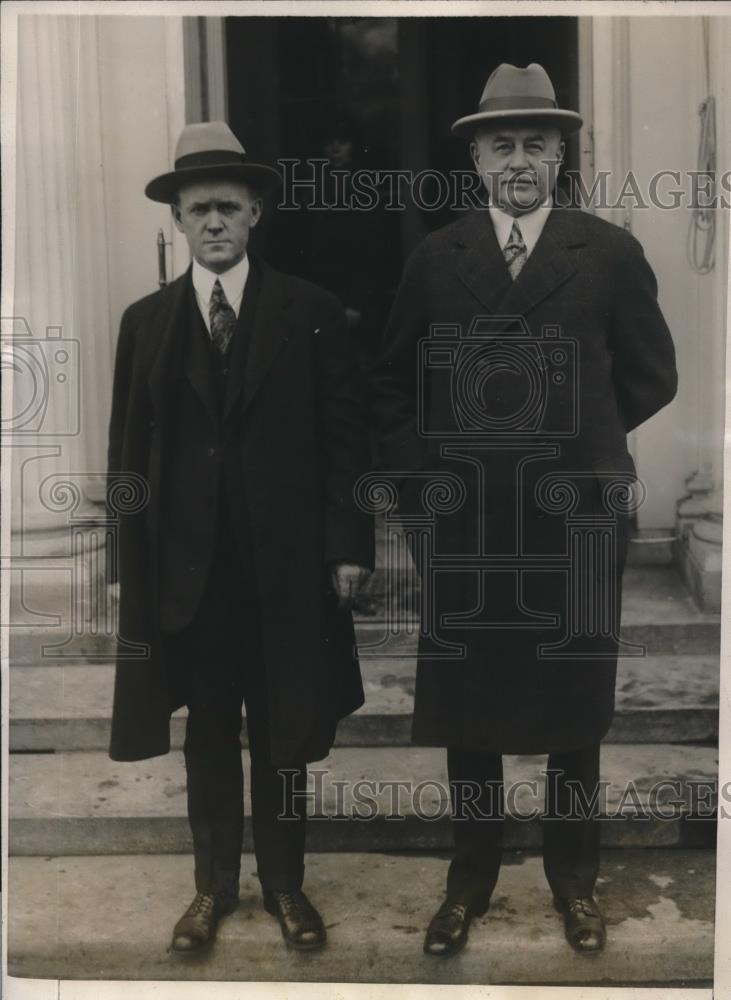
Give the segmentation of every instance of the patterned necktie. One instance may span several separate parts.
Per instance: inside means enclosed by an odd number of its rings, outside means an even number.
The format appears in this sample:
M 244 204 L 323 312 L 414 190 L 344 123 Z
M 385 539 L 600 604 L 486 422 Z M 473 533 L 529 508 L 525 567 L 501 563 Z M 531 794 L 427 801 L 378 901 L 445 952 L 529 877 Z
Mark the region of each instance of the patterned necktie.
M 233 335 L 236 322 L 236 314 L 227 299 L 219 280 L 216 279 L 210 299 L 209 313 L 211 337 L 214 345 L 221 355 L 225 355 Z
M 524 265 L 527 259 L 527 248 L 517 222 L 514 220 L 508 240 L 503 249 L 503 254 L 511 276 L 514 281 L 518 276 Z

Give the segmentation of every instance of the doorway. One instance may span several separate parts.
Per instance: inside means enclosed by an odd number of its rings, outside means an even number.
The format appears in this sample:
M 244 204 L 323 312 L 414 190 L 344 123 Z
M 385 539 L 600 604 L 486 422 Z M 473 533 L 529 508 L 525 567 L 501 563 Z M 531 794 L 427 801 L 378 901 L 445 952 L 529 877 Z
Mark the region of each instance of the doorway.
M 466 142 L 451 135 L 450 124 L 458 117 L 476 110 L 487 75 L 502 61 L 524 66 L 539 61 L 551 76 L 560 106 L 579 109 L 579 46 L 578 17 L 511 17 L 412 18 L 232 17 L 224 19 L 229 122 L 253 158 L 266 162 L 322 156 L 327 134 L 337 129 L 353 141 L 357 165 L 374 170 L 465 170 L 471 168 Z M 255 246 L 276 265 L 326 285 L 329 266 L 334 274 L 329 286 L 341 295 L 335 275 L 349 262 L 351 271 L 373 269 L 361 290 L 374 310 L 373 324 L 378 327 L 392 300 L 407 255 L 428 232 L 452 220 L 454 209 L 425 212 L 408 199 L 403 210 L 371 217 L 369 230 L 363 238 L 353 236 L 366 228 L 362 219 L 341 217 L 336 224 L 331 213 L 269 214 L 270 222 L 258 232 Z M 579 139 L 573 135 L 567 143 L 566 169 L 579 168 Z M 326 236 L 322 224 L 328 214 L 334 230 Z M 356 242 L 363 252 L 355 265 L 351 258 Z M 311 252 L 313 233 L 321 250 Z M 333 261 L 323 269 L 323 255 Z

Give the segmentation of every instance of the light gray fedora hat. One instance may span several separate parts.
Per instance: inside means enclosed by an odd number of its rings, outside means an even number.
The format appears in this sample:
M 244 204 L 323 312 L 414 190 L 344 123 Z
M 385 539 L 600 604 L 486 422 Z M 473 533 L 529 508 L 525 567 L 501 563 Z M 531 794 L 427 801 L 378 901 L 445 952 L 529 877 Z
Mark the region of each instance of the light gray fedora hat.
M 156 177 L 148 183 L 145 189 L 145 195 L 153 201 L 171 204 L 182 186 L 215 177 L 221 177 L 250 184 L 256 191 L 261 191 L 280 181 L 280 175 L 273 167 L 247 161 L 245 149 L 225 121 L 212 121 L 186 125 L 181 132 L 175 151 L 174 170 Z
M 545 69 L 537 63 L 532 63 L 524 69 L 503 62 L 494 70 L 487 81 L 476 113 L 458 119 L 451 127 L 452 133 L 465 138 L 472 138 L 477 127 L 484 124 L 496 124 L 510 120 L 542 120 L 545 124 L 556 125 L 565 135 L 576 131 L 582 126 L 582 117 L 576 112 L 558 107 L 554 88 Z

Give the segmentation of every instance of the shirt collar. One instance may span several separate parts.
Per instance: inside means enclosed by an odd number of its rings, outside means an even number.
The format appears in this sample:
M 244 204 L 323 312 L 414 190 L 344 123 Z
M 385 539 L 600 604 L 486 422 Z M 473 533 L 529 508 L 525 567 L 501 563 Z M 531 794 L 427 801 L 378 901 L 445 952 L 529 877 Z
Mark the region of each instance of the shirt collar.
M 249 271 L 249 256 L 245 254 L 241 261 L 223 273 L 217 274 L 202 266 L 195 258 L 192 267 L 192 279 L 195 290 L 204 308 L 208 310 L 211 296 L 215 282 L 218 278 L 220 282 L 227 300 L 231 306 L 235 308 L 242 297 Z
M 489 213 L 492 220 L 499 245 L 502 249 L 508 241 L 513 224 L 517 221 L 529 256 L 536 244 L 553 206 L 553 200 L 549 199 L 531 212 L 515 217 L 492 205 L 489 206 Z

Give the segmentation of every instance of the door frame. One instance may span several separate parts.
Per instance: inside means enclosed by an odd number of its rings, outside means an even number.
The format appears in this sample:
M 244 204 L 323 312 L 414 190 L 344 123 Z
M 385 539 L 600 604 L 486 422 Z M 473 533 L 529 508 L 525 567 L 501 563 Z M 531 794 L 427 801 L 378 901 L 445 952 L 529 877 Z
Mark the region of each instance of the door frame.
M 183 17 L 183 38 L 186 123 L 217 120 L 228 121 L 228 100 L 227 85 L 225 17 Z

